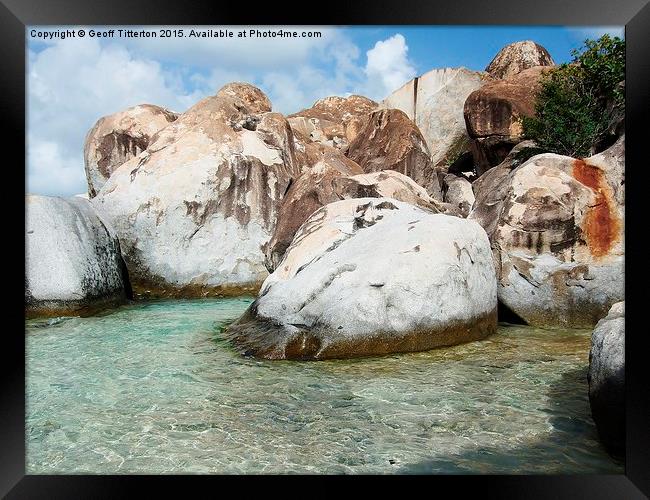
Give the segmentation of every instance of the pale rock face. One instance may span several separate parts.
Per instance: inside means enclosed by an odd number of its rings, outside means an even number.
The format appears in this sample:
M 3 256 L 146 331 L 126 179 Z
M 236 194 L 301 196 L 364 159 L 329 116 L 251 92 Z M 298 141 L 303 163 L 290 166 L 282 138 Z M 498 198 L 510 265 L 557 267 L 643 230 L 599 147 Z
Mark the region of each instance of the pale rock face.
M 271 239 L 265 248 L 267 270 L 273 272 L 281 260 L 300 226 L 318 209 L 330 203 L 349 198 L 382 197 L 392 198 L 437 212 L 447 213 L 446 207 L 432 199 L 423 188 L 408 177 L 398 172 L 388 170 L 365 174 L 358 165 L 354 169 L 350 169 L 347 164 L 330 159 L 329 161 L 320 161 L 309 170 L 301 175 L 292 185 L 284 199 L 279 214 L 278 223 Z
M 85 314 L 112 305 L 118 304 L 126 299 L 125 285 L 126 281 L 118 240 L 112 230 L 97 215 L 88 201 L 79 197 L 64 198 L 33 195 L 26 195 L 26 263 L 25 292 L 27 317 L 46 316 L 59 316 Z
M 624 298 L 624 203 L 623 190 L 624 176 L 624 136 L 607 151 L 583 160 L 552 154 L 537 155 L 513 170 L 495 168 L 494 178 L 474 186 L 477 200 L 469 217 L 484 225 L 491 240 L 496 262 L 500 301 L 529 324 L 544 326 L 590 327 L 606 314 L 612 304 Z M 485 194 L 486 189 L 496 194 Z
M 625 448 L 625 315 L 624 302 L 618 302 L 612 306 L 607 316 L 599 321 L 592 334 L 588 377 L 589 385 L 589 396 L 593 419 L 596 424 L 601 439 L 604 445 L 614 454 L 622 454 Z
M 279 266 L 265 281 L 257 299 L 242 317 L 228 328 L 226 335 L 242 353 L 270 359 L 312 359 L 341 358 L 423 350 L 479 339 L 496 331 L 496 282 L 489 241 L 483 229 L 475 222 L 440 214 L 389 198 L 361 198 L 344 200 L 329 204 L 316 211 L 300 228 Z
M 372 113 L 348 148 L 346 155 L 361 166 L 366 173 L 387 170 L 394 170 L 408 176 L 421 186 L 425 188 L 432 197 L 438 200 L 442 198 L 437 172 L 432 163 L 427 145 L 422 135 L 415 124 L 409 119 L 405 113 L 397 109 L 382 109 Z
M 176 120 L 177 114 L 161 107 L 147 104 L 143 104 L 100 118 L 86 136 L 84 147 L 84 159 L 88 188 L 89 198 L 94 197 L 115 169 L 147 148 L 152 137 L 160 130 Z
M 461 68 L 453 68 L 435 69 L 409 82 L 382 101 L 380 105 L 383 108 L 394 108 L 402 110 L 417 125 L 423 136 L 429 149 L 433 165 L 444 170 L 462 153 L 469 151 L 470 140 L 467 135 L 463 113 L 464 102 L 470 94 L 492 79 L 486 74 Z
M 489 74 L 496 78 L 507 78 L 515 75 L 529 68 L 536 66 L 552 66 L 555 64 L 552 58 L 546 49 L 540 45 L 532 41 L 528 40 L 510 44 L 501 49 L 485 69 Z
M 191 108 L 155 137 L 149 149 L 121 166 L 108 181 L 93 202 L 117 230 L 135 293 L 147 296 L 198 296 L 248 293 L 256 291 L 267 275 L 262 247 L 269 239 L 276 222 L 279 205 L 290 183 L 300 173 L 295 158 L 293 136 L 286 120 L 280 114 L 265 112 L 256 115 L 248 109 L 269 109 L 264 100 L 252 106 L 246 101 L 260 92 L 253 86 L 227 85 L 215 96 L 207 98 Z M 244 92 L 241 99 L 236 92 Z
M 339 149 L 344 149 L 357 134 L 368 114 L 377 108 L 377 103 L 362 96 L 353 95 L 346 98 L 335 96 L 325 98 L 318 101 L 311 107 L 288 116 L 288 120 L 293 130 L 298 132 L 311 141 Z
M 443 180 L 443 190 L 444 194 L 443 198 L 444 202 L 448 203 L 458 208 L 459 214 L 463 217 L 467 217 L 473 206 L 475 198 L 471 183 L 466 178 L 457 176 L 453 174 L 447 174 Z

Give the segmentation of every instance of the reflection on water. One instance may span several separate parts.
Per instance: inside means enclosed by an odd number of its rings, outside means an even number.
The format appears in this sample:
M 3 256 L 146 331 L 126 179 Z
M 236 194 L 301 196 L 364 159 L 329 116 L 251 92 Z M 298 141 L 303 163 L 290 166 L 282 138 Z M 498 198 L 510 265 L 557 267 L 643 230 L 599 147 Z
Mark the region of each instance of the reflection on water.
M 237 318 L 250 302 L 249 298 L 149 302 L 130 305 L 96 317 L 28 321 L 26 338 L 27 408 L 27 472 L 32 474 L 71 473 L 609 473 L 623 473 L 623 465 L 612 460 L 599 445 L 589 410 L 586 376 L 590 331 L 547 331 L 526 327 L 502 325 L 497 334 L 483 341 L 429 352 L 354 360 L 309 362 L 264 361 L 242 358 L 220 339 L 219 327 Z

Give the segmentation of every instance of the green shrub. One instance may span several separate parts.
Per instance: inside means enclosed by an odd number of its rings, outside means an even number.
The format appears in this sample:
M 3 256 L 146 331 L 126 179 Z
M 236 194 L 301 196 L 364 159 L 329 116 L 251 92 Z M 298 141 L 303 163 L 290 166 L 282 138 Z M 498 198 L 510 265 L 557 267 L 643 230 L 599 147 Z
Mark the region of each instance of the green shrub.
M 570 156 L 586 156 L 593 153 L 598 144 L 602 143 L 611 130 L 613 122 L 620 118 L 624 105 L 624 91 L 623 86 L 625 67 L 625 42 L 619 38 L 605 35 L 596 41 L 586 40 L 582 49 L 573 51 L 574 58 L 571 64 L 564 64 L 542 76 L 541 87 L 536 99 L 535 114 L 534 118 L 524 118 L 523 123 L 526 137 L 535 141 L 541 149 Z

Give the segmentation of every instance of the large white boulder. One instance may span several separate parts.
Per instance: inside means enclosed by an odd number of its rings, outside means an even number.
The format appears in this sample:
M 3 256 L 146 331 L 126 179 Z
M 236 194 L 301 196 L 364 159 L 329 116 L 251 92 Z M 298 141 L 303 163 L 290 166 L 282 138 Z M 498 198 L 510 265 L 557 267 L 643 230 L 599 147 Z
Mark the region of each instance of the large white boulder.
M 290 183 L 301 172 L 295 160 L 293 134 L 283 115 L 269 112 L 271 104 L 260 90 L 250 85 L 238 83 L 227 85 L 214 96 L 202 100 L 157 134 L 146 151 L 125 163 L 116 170 L 93 201 L 99 212 L 104 214 L 117 231 L 135 294 L 147 296 L 198 296 L 235 294 L 255 292 L 268 274 L 264 264 L 263 245 L 267 243 L 275 226 L 279 205 Z
M 316 211 L 299 229 L 279 266 L 265 281 L 256 300 L 242 317 L 227 329 L 226 335 L 242 353 L 270 359 L 311 359 L 340 358 L 424 350 L 483 338 L 496 330 L 496 282 L 489 241 L 483 229 L 475 222 L 426 210 L 391 198 L 362 198 L 344 200 L 329 204 Z
M 26 259 L 25 293 L 27 317 L 87 314 L 108 306 L 115 305 L 126 299 L 125 288 L 128 284 L 117 238 L 113 232 L 97 215 L 87 200 L 79 197 L 64 198 L 34 195 L 26 195 Z

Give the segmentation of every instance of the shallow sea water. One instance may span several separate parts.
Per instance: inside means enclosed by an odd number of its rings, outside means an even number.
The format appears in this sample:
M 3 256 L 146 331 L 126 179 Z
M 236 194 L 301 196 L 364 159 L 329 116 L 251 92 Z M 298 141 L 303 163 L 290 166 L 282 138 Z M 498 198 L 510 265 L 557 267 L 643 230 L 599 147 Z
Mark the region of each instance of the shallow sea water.
M 589 408 L 586 379 L 590 330 L 558 331 L 500 324 L 498 333 L 482 341 L 428 352 L 363 359 L 313 362 L 263 361 L 241 357 L 220 336 L 220 327 L 236 319 L 252 300 L 239 298 L 184 301 L 156 301 L 131 304 L 95 317 L 27 321 L 26 326 L 26 416 L 27 474 L 86 473 L 115 474 L 206 473 L 623 473 L 623 465 L 609 457 L 598 442 Z

